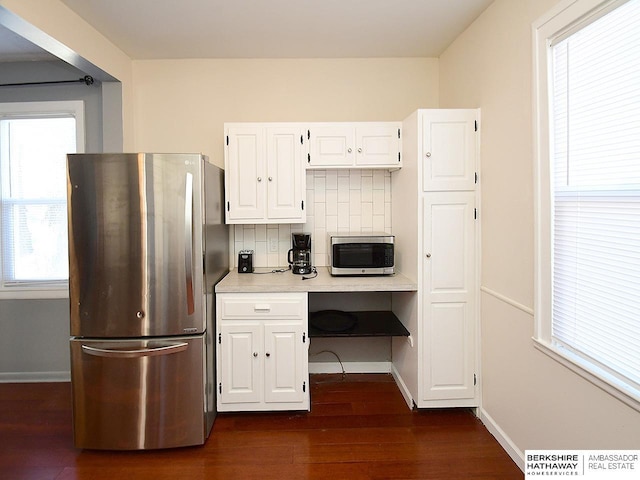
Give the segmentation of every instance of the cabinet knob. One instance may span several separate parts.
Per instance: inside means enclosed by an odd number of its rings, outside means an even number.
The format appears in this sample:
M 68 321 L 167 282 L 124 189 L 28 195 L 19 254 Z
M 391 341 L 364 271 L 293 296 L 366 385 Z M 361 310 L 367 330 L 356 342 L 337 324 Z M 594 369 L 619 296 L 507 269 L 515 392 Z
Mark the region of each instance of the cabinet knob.
M 424 155 L 428 158 L 431 157 L 431 152 L 428 152 Z
M 257 177 L 257 181 L 260 182 L 262 181 L 262 178 L 261 177 Z
M 431 253 L 427 253 L 426 256 L 426 258 L 431 258 Z
M 362 153 L 362 148 L 358 148 L 357 152 L 358 150 L 358 153 Z
M 257 357 L 258 355 L 257 351 L 256 353 L 255 351 L 253 354 L 253 357 Z
M 270 182 L 274 179 L 271 177 L 272 176 L 268 177 L 268 181 L 270 181 Z
M 352 153 L 352 149 L 350 148 L 349 147 L 347 151 L 349 152 L 347 153 Z
M 270 353 L 268 352 L 266 352 L 266 357 L 270 357 Z

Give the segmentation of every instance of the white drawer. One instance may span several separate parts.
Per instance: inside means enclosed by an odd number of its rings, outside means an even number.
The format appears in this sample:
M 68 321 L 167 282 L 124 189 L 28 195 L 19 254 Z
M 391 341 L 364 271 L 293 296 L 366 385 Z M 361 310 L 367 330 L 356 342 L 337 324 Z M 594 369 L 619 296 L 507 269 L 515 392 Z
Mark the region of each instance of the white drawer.
M 304 319 L 307 315 L 307 298 L 306 293 L 286 294 L 271 293 L 259 294 L 253 293 L 251 294 L 218 294 L 217 299 L 219 318 L 224 319 L 245 319 L 268 318 L 291 319 Z

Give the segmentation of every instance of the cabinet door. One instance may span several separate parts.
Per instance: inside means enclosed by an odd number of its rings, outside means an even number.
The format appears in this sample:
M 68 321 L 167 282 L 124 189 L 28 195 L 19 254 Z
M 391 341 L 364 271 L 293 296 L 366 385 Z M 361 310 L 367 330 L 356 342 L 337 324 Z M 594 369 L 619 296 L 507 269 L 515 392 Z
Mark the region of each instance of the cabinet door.
M 333 167 L 349 167 L 354 164 L 355 152 L 355 130 L 353 125 L 347 125 L 335 124 L 333 125 L 315 125 L 310 128 L 309 132 L 310 152 L 309 161 L 307 167 L 310 168 L 318 167 L 322 168 Z
M 226 217 L 227 223 L 247 223 L 264 219 L 266 214 L 266 205 L 265 201 L 267 180 L 265 176 L 265 166 L 264 129 L 256 126 L 237 126 L 228 128 L 227 132 L 228 144 L 225 151 L 226 194 L 227 206 Z
M 477 110 L 425 110 L 423 114 L 423 190 L 428 191 L 456 191 L 473 190 L 475 186 L 477 135 L 476 128 Z
M 400 167 L 400 126 L 393 124 L 381 124 L 363 125 L 359 124 L 356 129 L 356 165 L 362 167 L 370 166 L 373 167 Z
M 306 212 L 303 203 L 306 187 L 306 176 L 304 170 L 304 160 L 302 152 L 302 133 L 300 129 L 295 127 L 273 127 L 266 129 L 267 159 L 267 197 L 268 201 L 267 216 L 270 220 L 306 222 Z
M 444 192 L 424 195 L 424 237 L 423 267 L 424 283 L 423 320 L 424 324 L 423 335 L 423 400 L 440 400 L 471 399 L 475 398 L 475 328 L 476 306 L 475 243 L 474 192 Z
M 268 322 L 264 326 L 265 346 L 265 403 L 298 403 L 303 402 L 306 395 L 306 375 L 305 371 L 307 348 L 307 341 L 304 335 L 302 323 Z
M 221 337 L 219 346 L 220 352 L 219 387 L 220 403 L 257 403 L 262 401 L 263 384 L 262 380 L 263 358 L 263 341 L 260 323 L 246 321 L 244 322 L 223 322 L 220 328 Z

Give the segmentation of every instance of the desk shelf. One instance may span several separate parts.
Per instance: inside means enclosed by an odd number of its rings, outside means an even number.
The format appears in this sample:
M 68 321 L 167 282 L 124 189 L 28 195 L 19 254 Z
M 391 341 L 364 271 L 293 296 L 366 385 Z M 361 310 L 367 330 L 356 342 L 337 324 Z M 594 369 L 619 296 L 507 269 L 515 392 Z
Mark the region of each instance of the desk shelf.
M 345 312 L 322 311 L 309 313 L 309 338 L 343 337 L 369 337 L 392 336 L 408 336 L 411 334 L 392 311 L 367 311 Z M 332 313 L 335 318 L 335 323 L 332 322 Z M 340 328 L 343 324 L 347 328 Z

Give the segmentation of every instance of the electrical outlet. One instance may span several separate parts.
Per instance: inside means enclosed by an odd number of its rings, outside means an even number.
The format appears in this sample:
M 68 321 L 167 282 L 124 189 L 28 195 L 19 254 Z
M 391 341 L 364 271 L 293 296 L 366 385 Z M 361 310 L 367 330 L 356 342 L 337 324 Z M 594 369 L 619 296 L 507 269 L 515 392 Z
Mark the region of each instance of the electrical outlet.
M 278 239 L 277 237 L 273 237 L 269 239 L 269 244 L 268 248 L 269 253 L 277 253 L 278 251 Z

